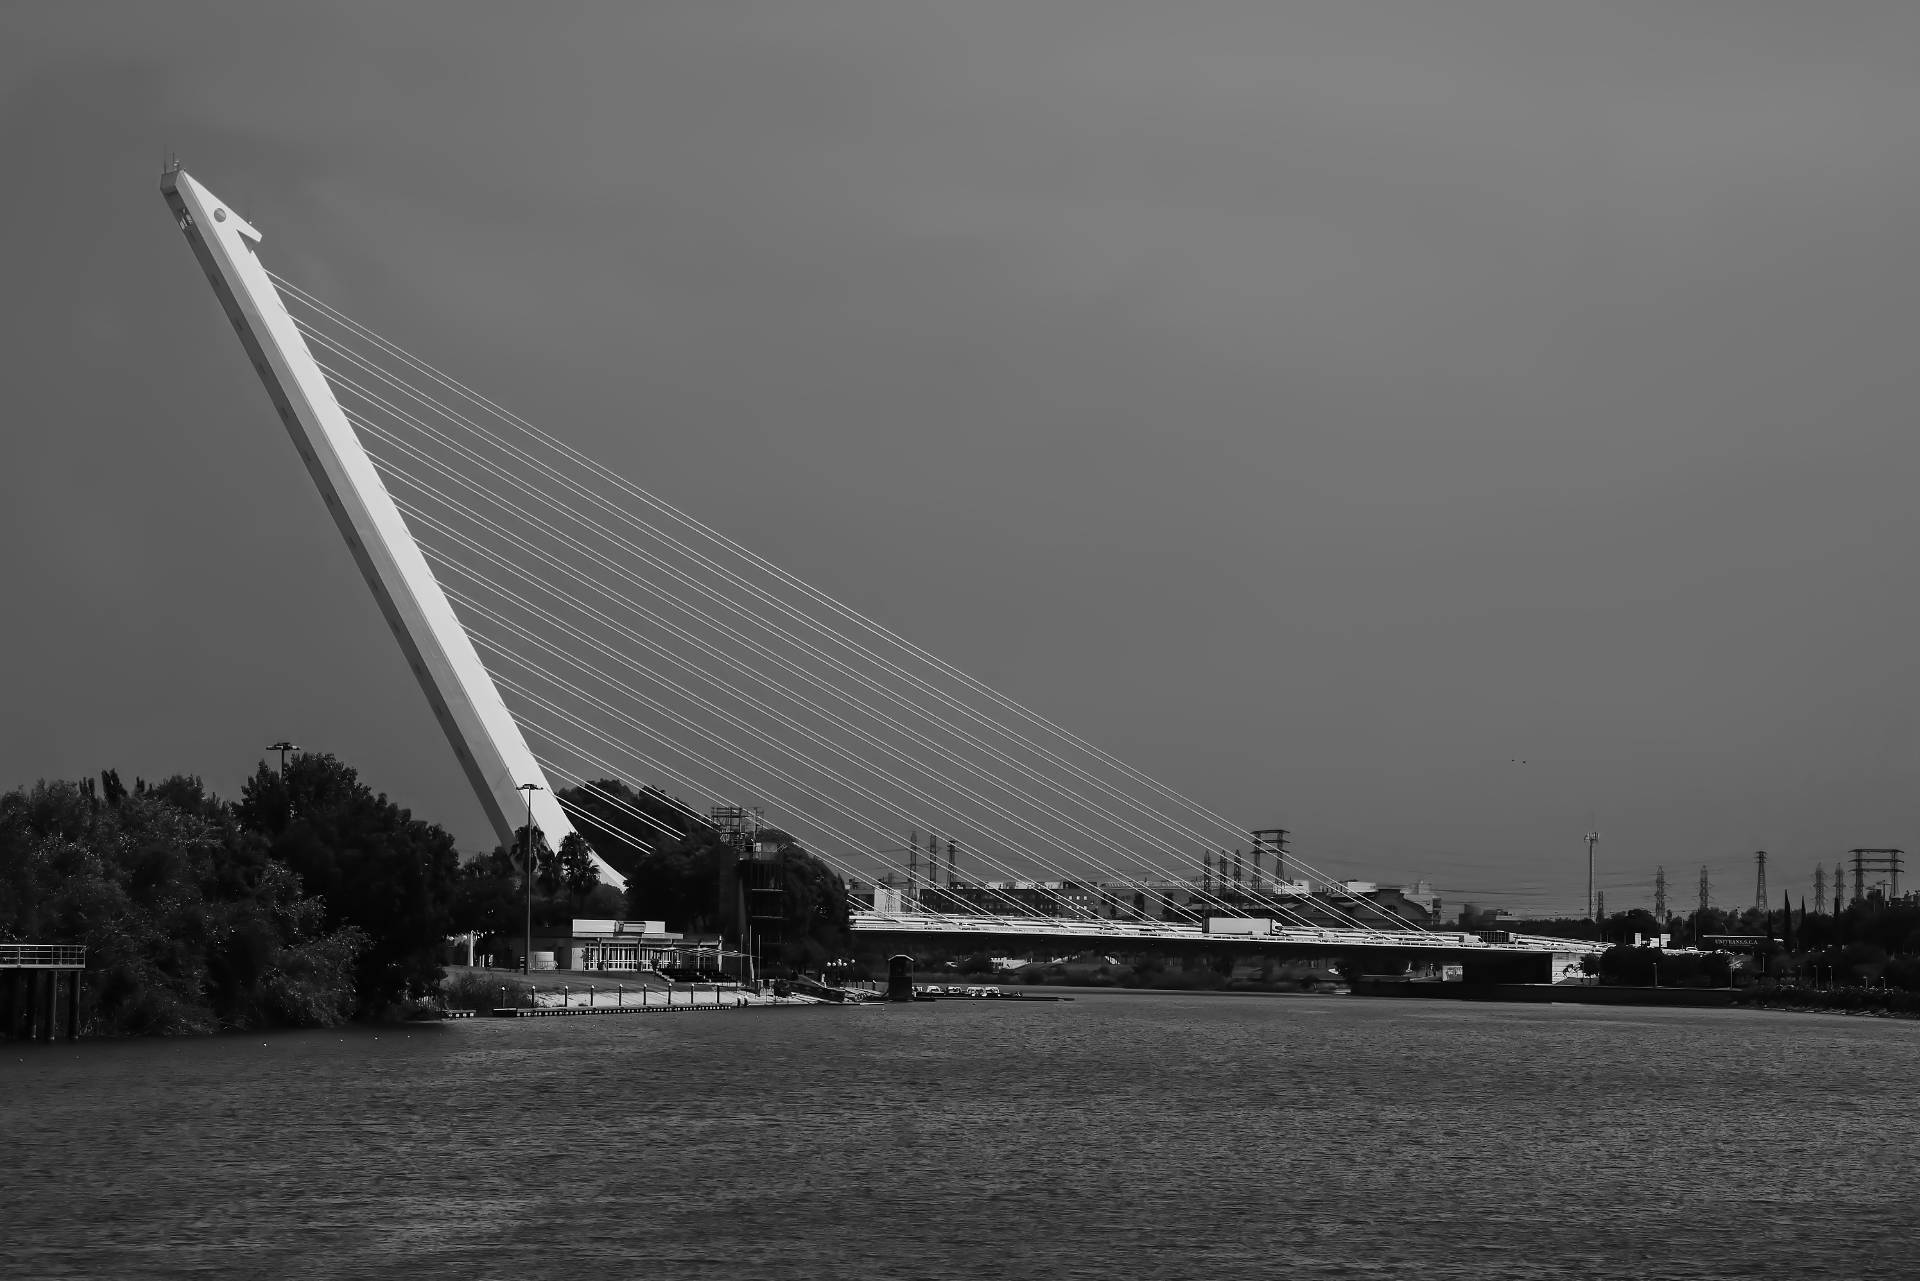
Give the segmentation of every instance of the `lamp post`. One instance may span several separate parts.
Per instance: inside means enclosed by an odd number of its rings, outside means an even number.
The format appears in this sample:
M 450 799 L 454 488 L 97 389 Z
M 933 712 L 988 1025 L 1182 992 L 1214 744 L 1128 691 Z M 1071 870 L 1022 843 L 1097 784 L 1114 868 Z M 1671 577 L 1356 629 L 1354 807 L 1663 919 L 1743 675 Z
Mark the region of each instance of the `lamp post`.
M 280 765 L 279 772 L 282 790 L 287 802 L 287 814 L 290 821 L 292 814 L 292 806 L 291 797 L 286 785 L 286 766 L 288 753 L 299 750 L 298 746 L 284 739 L 268 746 L 265 750 L 276 751 L 280 754 Z
M 527 817 L 525 829 L 525 949 L 523 955 L 523 973 L 531 976 L 531 894 L 533 878 L 533 831 L 531 809 L 533 793 L 544 788 L 535 783 L 523 783 L 517 788 L 526 794 L 527 806 Z

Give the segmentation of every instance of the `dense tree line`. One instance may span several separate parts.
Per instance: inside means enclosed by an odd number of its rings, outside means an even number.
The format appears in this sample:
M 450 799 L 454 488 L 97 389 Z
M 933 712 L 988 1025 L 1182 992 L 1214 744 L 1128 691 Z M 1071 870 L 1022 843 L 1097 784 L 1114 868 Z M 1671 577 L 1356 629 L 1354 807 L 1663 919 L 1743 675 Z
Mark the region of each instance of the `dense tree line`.
M 1661 984 L 1710 986 L 1736 982 L 1816 982 L 1826 985 L 1873 985 L 1920 992 L 1920 902 L 1908 897 L 1890 901 L 1876 894 L 1830 913 L 1784 899 L 1779 908 L 1712 909 L 1672 915 L 1662 924 L 1645 908 L 1611 914 L 1601 922 L 1579 919 L 1515 922 L 1515 930 L 1554 937 L 1597 940 L 1615 944 L 1599 960 L 1596 971 L 1607 981 L 1635 984 L 1651 983 L 1656 964 Z M 1635 936 L 1644 939 L 1667 934 L 1673 948 L 1711 947 L 1714 936 L 1742 936 L 1759 942 L 1742 946 L 1743 964 L 1735 967 L 1710 957 L 1698 960 L 1631 946 Z
M 125 787 L 115 770 L 83 781 L 41 783 L 0 796 L 0 940 L 81 943 L 88 948 L 87 1020 L 95 1034 L 172 1034 L 273 1026 L 327 1026 L 352 1017 L 383 1017 L 431 994 L 448 936 L 459 862 L 451 835 L 370 790 L 349 766 L 328 755 L 305 755 L 288 762 L 285 778 L 263 764 L 232 804 L 209 793 L 198 778 L 183 776 Z
M 525 827 L 518 831 L 513 849 L 499 847 L 464 864 L 454 888 L 452 915 L 457 933 L 474 932 L 479 953 L 517 956 L 530 922 L 535 937 L 566 936 L 575 917 L 608 919 L 626 916 L 626 898 L 619 891 L 600 882 L 586 839 L 577 832 L 567 837 L 556 851 L 536 827 L 532 838 L 534 877 L 530 893 L 523 874 L 527 836 Z
M 451 835 L 370 789 L 350 766 L 327 754 L 290 758 L 283 773 L 262 763 L 231 804 L 209 793 L 198 778 L 183 776 L 125 787 L 114 770 L 95 779 L 41 783 L 0 796 L 0 941 L 74 942 L 88 946 L 87 1018 L 95 1034 L 177 1034 L 231 1028 L 328 1026 L 350 1018 L 387 1016 L 437 995 L 451 936 L 474 931 L 484 952 L 523 938 L 530 908 L 535 935 L 566 934 L 575 916 L 664 919 L 674 931 L 739 933 L 737 852 L 702 814 L 657 790 L 606 780 L 561 791 L 580 829 L 554 849 L 535 829 L 531 894 L 524 873 L 527 836 L 462 863 Z M 783 833 L 760 834 L 785 882 L 784 963 L 794 970 L 818 970 L 848 946 L 846 886 L 824 864 Z M 599 883 L 590 848 L 630 878 L 626 894 Z
M 736 870 L 741 854 L 704 815 L 655 788 L 634 788 L 617 779 L 604 779 L 560 792 L 575 822 L 597 851 L 628 878 L 626 913 L 629 919 L 662 919 L 670 930 L 691 933 L 724 933 L 737 941 L 740 935 L 741 899 Z M 846 886 L 839 876 L 787 834 L 770 828 L 757 834 L 763 856 L 776 866 L 783 890 L 782 962 L 790 970 L 818 972 L 832 959 L 846 956 L 850 926 Z

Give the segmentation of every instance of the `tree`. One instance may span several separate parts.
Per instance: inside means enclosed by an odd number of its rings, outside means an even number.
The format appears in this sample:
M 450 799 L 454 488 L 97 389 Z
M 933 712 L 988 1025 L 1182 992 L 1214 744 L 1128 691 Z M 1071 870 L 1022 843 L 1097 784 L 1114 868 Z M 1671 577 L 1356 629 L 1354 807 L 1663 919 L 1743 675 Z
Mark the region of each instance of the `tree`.
M 536 828 L 533 843 L 536 874 L 535 883 L 542 895 L 551 898 L 558 894 L 565 881 L 560 853 L 550 846 L 543 833 Z M 525 830 L 523 826 L 517 849 L 525 850 Z
M 225 803 L 207 794 L 197 778 L 177 777 L 150 789 L 141 781 L 129 792 L 110 769 L 99 780 L 39 785 L 0 796 L 0 937 L 85 944 L 90 972 L 84 1016 L 94 1031 L 105 1034 L 206 1032 L 220 1027 L 311 1026 L 337 1023 L 355 1009 L 354 960 L 367 941 L 352 927 L 329 928 L 323 904 L 303 893 L 298 878 L 267 855 L 265 838 L 242 829 Z
M 424 822 L 359 781 L 356 770 L 328 754 L 302 754 L 289 761 L 284 778 L 263 763 L 243 790 L 236 812 L 242 825 L 269 838 L 272 857 L 294 870 L 306 892 L 324 900 L 328 929 L 355 927 L 366 935 L 369 944 L 356 960 L 356 984 L 362 1013 L 376 1013 L 403 999 L 425 997 L 443 977 L 440 959 L 446 937 L 452 932 L 452 907 L 459 860 L 452 836 L 437 825 Z
M 686 803 L 654 787 L 633 788 L 618 779 L 603 779 L 559 790 L 555 795 L 566 805 L 573 822 L 592 848 L 619 873 L 630 878 L 641 861 L 700 833 L 713 831 L 708 819 Z
M 664 843 L 637 859 L 628 870 L 627 909 L 630 919 L 664 919 L 671 928 L 692 932 L 714 931 L 740 933 L 739 853 L 708 825 L 670 843 Z M 771 828 L 759 834 L 763 855 L 779 867 L 784 917 L 782 962 L 794 970 L 817 971 L 848 952 L 850 921 L 845 884 L 832 870 L 784 833 Z
M 601 882 L 587 839 L 576 830 L 563 839 L 558 856 L 560 874 L 565 886 L 576 905 L 585 899 Z
M 515 859 L 503 848 L 497 847 L 488 854 L 462 863 L 453 889 L 450 907 L 450 926 L 453 933 L 473 933 L 489 940 L 481 945 L 491 951 L 495 940 L 518 936 L 522 930 L 523 890 Z

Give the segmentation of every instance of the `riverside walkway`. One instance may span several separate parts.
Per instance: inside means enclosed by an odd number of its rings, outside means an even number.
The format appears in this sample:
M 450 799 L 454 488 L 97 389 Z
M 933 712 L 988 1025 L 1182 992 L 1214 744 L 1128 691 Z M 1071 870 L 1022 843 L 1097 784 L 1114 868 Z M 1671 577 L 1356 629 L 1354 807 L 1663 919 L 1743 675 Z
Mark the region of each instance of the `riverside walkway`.
M 779 996 L 724 984 L 647 982 L 643 976 L 629 975 L 627 983 L 607 982 L 608 974 L 549 972 L 536 972 L 530 987 L 526 975 L 512 974 L 509 982 L 499 984 L 499 1002 L 485 1010 L 450 1010 L 448 1017 L 534 1018 L 710 1012 L 761 1007 L 823 1004 L 818 998 L 803 995 Z M 491 974 L 487 971 L 467 971 L 474 974 Z

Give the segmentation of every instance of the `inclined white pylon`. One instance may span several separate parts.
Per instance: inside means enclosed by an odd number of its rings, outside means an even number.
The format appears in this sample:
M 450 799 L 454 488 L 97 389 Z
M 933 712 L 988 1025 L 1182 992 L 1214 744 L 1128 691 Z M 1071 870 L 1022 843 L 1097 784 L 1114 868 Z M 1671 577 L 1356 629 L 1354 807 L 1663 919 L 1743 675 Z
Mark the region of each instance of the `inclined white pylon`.
M 533 820 L 552 847 L 575 831 L 390 496 L 253 248 L 261 234 L 187 174 L 174 167 L 162 176 L 162 192 L 212 285 L 432 707 L 503 846 L 513 846 L 526 809 L 520 784 L 534 782 Z M 625 879 L 596 854 L 593 858 L 603 883 L 624 889 Z

